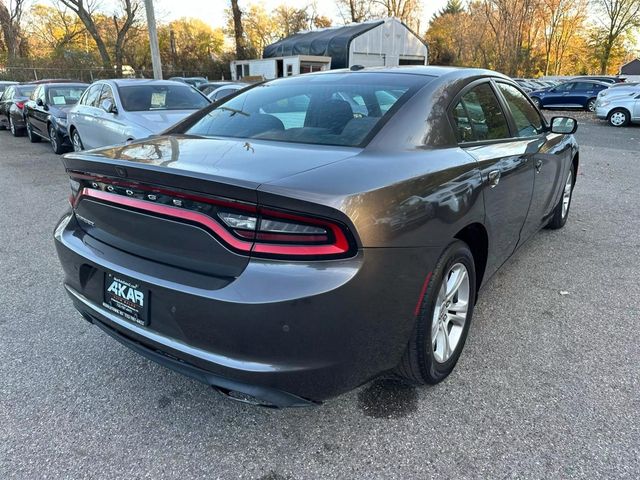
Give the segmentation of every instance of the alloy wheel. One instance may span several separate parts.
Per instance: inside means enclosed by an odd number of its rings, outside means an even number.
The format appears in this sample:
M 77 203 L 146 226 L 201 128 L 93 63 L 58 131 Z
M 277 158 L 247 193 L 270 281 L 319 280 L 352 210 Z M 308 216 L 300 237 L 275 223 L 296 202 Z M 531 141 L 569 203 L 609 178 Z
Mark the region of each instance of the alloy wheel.
M 594 112 L 596 108 L 596 100 L 594 99 L 592 99 L 588 101 L 587 106 L 587 110 L 590 112 Z
M 83 149 L 82 143 L 79 134 L 76 129 L 75 131 L 74 129 L 72 136 L 72 140 L 73 148 L 75 152 L 81 152 Z
M 614 126 L 621 126 L 625 124 L 627 119 L 626 115 L 623 111 L 617 111 L 610 115 L 610 123 Z
M 571 199 L 573 184 L 572 171 L 570 171 L 565 184 L 563 192 L 562 205 L 562 218 L 565 218 L 568 212 L 569 207 Z
M 57 141 L 57 135 L 53 126 L 52 124 L 49 128 L 49 133 L 50 141 L 52 148 L 54 152 L 57 152 L 58 148 Z
M 449 270 L 445 276 L 438 294 L 432 320 L 431 335 L 433 354 L 436 361 L 440 363 L 446 362 L 454 353 L 460 341 L 467 318 L 467 314 L 469 309 L 470 289 L 469 275 L 466 267 L 461 263 L 456 263 Z

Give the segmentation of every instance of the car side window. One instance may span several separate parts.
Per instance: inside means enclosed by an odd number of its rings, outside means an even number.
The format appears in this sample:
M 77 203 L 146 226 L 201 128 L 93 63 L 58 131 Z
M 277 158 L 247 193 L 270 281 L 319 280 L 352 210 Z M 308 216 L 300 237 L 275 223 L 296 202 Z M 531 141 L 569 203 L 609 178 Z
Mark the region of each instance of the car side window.
M 9 100 L 13 98 L 15 89 L 14 87 L 10 87 L 2 94 L 0 94 L 0 98 L 3 100 Z
M 113 103 L 116 103 L 115 102 L 112 90 L 110 86 L 105 84 L 102 89 L 97 105 L 100 107 L 105 100 L 109 100 Z
M 588 91 L 593 90 L 594 86 L 592 83 L 586 82 L 577 82 L 573 90 L 577 92 L 584 92 Z
M 512 114 L 516 127 L 518 137 L 526 137 L 535 136 L 541 133 L 544 129 L 542 120 L 536 110 L 524 94 L 511 85 L 500 82 L 497 83 L 498 88 L 504 97 Z
M 555 86 L 554 92 L 566 92 L 570 91 L 574 88 L 575 84 L 576 83 L 563 83 L 565 84 L 561 84 L 556 87 Z
M 219 91 L 214 95 L 214 100 L 218 100 L 230 95 L 236 91 L 233 89 L 224 89 Z
M 46 94 L 45 89 L 44 87 L 40 87 L 38 94 L 36 98 L 38 100 L 42 100 L 43 103 L 46 103 Z
M 459 103 L 454 108 L 452 114 L 456 128 L 456 133 L 459 142 L 469 142 L 501 139 L 510 137 L 507 121 L 496 96 L 488 83 L 484 83 L 473 88 L 462 96 Z
M 98 100 L 100 96 L 102 88 L 102 84 L 91 85 L 84 98 L 83 104 L 89 106 L 98 106 Z

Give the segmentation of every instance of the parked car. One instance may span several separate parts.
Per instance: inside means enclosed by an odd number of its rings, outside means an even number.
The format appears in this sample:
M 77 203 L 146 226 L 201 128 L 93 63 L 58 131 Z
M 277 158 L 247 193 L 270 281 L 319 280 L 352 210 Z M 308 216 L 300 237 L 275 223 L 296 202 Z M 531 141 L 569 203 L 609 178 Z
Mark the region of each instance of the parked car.
M 222 99 L 248 86 L 248 84 L 242 83 L 234 83 L 230 84 L 224 85 L 210 92 L 207 96 L 211 101 L 217 101 Z
M 578 76 L 571 79 L 571 81 L 578 80 L 593 80 L 607 83 L 612 84 L 625 82 L 627 80 L 623 77 L 609 76 Z
M 171 81 L 136 79 L 100 80 L 92 84 L 69 114 L 69 130 L 74 150 L 90 149 L 108 145 L 125 143 L 159 133 L 196 111 L 206 106 L 211 102 L 205 96 L 190 86 L 183 83 Z
M 200 86 L 206 83 L 208 83 L 208 79 L 207 79 L 203 77 L 172 77 L 168 80 L 184 83 L 186 83 L 193 86 L 194 87 L 199 89 Z
M 69 111 L 77 102 L 88 86 L 86 83 L 44 83 L 36 86 L 32 93 L 30 100 L 25 103 L 24 108 L 25 125 L 28 138 L 33 143 L 39 142 L 43 139 L 49 141 L 54 152 L 59 155 L 71 146 L 67 126 L 67 116 Z
M 632 89 L 617 89 L 615 94 L 612 93 L 605 97 L 599 97 L 596 103 L 595 113 L 597 118 L 606 119 L 611 126 L 618 127 L 623 127 L 633 123 L 640 123 L 640 88 Z
M 8 86 L 15 85 L 19 82 L 7 81 L 0 81 L 0 94 L 2 94 Z
M 583 81 L 581 80 L 562 83 L 554 87 L 536 90 L 529 92 L 529 95 L 538 108 L 581 108 L 593 112 L 595 108 L 596 99 L 599 92 L 609 87 L 609 84 L 597 81 Z
M 520 78 L 514 78 L 513 80 L 519 85 L 521 89 L 527 93 L 528 93 L 538 88 L 537 86 L 533 86 L 530 82 L 524 79 Z
M 229 81 L 216 81 L 214 82 L 208 82 L 200 84 L 198 88 L 202 93 L 208 96 L 208 94 L 222 86 L 233 84 L 235 82 Z
M 15 84 L 8 87 L 4 92 L 0 98 L 0 129 L 4 130 L 8 128 L 14 136 L 22 136 L 25 127 L 24 118 L 24 106 L 35 88 L 35 85 L 28 84 L 24 85 Z
M 575 119 L 557 116 L 548 123 L 514 81 L 488 70 L 417 66 L 355 71 L 332 71 L 277 79 L 251 87 L 225 101 L 211 105 L 161 135 L 129 144 L 64 156 L 63 163 L 71 179 L 72 211 L 55 226 L 55 244 L 65 275 L 65 289 L 84 318 L 140 354 L 204 382 L 237 399 L 273 406 L 313 405 L 390 371 L 414 384 L 439 383 L 451 373 L 460 355 L 471 324 L 477 291 L 515 251 L 542 227 L 561 228 L 567 220 L 578 169 L 578 147 L 572 133 L 578 128 Z M 368 115 L 355 115 L 347 101 L 336 99 L 342 91 L 363 98 Z M 299 120 L 285 127 L 283 117 Z

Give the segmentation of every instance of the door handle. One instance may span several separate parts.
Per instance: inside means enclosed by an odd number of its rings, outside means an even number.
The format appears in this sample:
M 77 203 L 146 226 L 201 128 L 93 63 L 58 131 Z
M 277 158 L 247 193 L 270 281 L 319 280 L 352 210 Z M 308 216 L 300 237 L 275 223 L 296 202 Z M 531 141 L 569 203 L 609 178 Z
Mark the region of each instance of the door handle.
M 537 159 L 535 163 L 535 167 L 536 173 L 540 173 L 542 166 L 543 162 L 541 161 L 543 160 Z
M 491 187 L 491 188 L 495 188 L 498 184 L 500 179 L 501 174 L 500 170 L 493 170 L 489 172 L 488 177 L 488 181 Z

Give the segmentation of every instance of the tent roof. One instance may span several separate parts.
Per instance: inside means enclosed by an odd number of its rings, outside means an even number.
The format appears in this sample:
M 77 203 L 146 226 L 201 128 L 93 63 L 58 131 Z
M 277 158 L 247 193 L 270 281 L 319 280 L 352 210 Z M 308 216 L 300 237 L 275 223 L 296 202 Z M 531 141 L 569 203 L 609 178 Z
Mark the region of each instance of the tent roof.
M 348 68 L 348 61 L 349 45 L 354 38 L 380 25 L 384 24 L 384 20 L 377 20 L 338 27 L 332 27 L 324 29 L 298 33 L 265 47 L 262 58 L 267 58 L 298 55 L 307 55 L 328 56 L 332 58 L 332 68 Z

